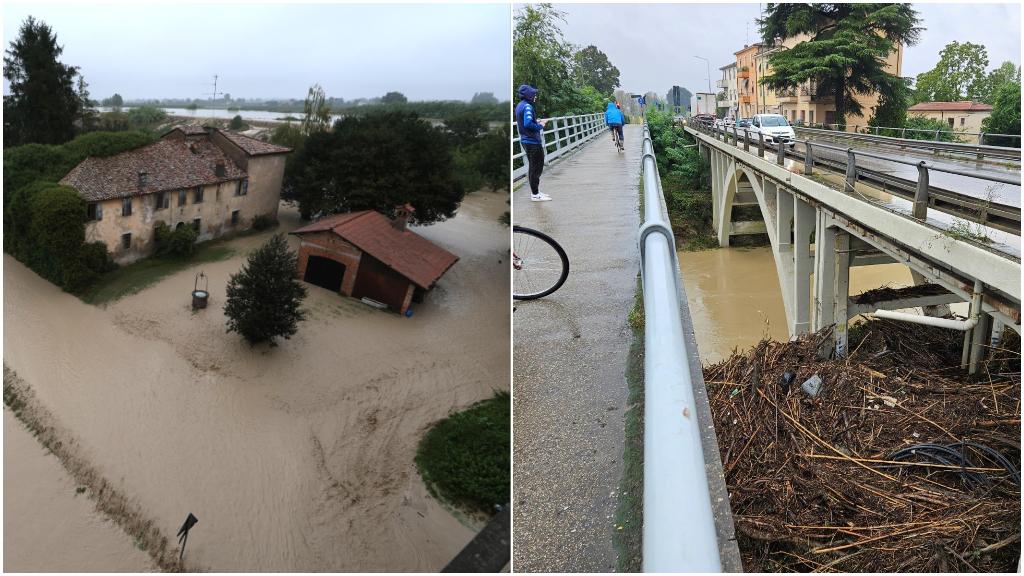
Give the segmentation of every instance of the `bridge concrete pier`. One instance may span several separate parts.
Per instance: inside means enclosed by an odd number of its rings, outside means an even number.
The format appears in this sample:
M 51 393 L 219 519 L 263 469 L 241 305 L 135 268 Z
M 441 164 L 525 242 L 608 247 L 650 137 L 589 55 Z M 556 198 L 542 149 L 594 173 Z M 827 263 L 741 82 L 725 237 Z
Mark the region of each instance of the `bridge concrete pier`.
M 947 233 L 924 218 L 902 213 L 864 200 L 860 195 L 837 189 L 804 174 L 804 164 L 785 159 L 770 151 L 763 156 L 689 126 L 686 130 L 697 139 L 701 154 L 710 164 L 714 228 L 721 247 L 730 246 L 730 238 L 753 230 L 749 223 L 734 222 L 733 207 L 757 204 L 764 222 L 761 232 L 767 232 L 776 264 L 790 337 L 834 326 L 834 351 L 841 356 L 848 352 L 848 324 L 855 315 L 886 309 L 922 307 L 929 316 L 947 315 L 950 302 L 972 302 L 970 317 L 979 319 L 964 335 L 963 366 L 973 374 L 978 370 L 994 337 L 993 326 L 1008 327 L 1020 334 L 1020 258 L 999 252 Z M 849 293 L 850 266 L 895 262 L 907 265 L 916 284 L 939 284 L 950 294 L 909 298 L 873 304 L 854 304 Z M 982 294 L 975 294 L 975 285 L 982 286 Z

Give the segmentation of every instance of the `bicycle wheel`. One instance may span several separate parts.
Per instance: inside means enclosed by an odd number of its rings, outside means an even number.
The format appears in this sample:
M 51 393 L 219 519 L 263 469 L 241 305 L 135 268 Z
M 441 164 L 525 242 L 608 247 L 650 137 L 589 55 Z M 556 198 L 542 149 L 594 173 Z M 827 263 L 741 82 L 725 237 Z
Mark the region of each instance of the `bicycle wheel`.
M 513 298 L 517 300 L 529 300 L 544 297 L 559 289 L 566 280 L 569 270 L 569 263 L 566 253 L 558 243 L 544 233 L 525 227 L 513 226 Z

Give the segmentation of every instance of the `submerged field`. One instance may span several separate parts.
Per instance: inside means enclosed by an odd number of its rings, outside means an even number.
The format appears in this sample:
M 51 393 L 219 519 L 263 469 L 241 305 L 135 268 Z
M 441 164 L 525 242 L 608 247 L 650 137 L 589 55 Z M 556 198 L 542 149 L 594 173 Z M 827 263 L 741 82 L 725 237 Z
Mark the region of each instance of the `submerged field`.
M 308 319 L 299 325 L 298 335 L 274 348 L 251 347 L 235 334 L 226 334 L 222 309 L 227 278 L 241 267 L 246 254 L 276 231 L 230 241 L 231 257 L 192 266 L 103 307 L 88 305 L 54 287 L 5 254 L 4 360 L 76 442 L 76 451 L 171 540 L 188 512 L 200 519 L 189 538 L 184 568 L 207 571 L 436 571 L 452 558 L 474 534 L 427 494 L 413 461 L 418 441 L 431 423 L 508 387 L 508 235 L 497 219 L 507 208 L 504 194 L 469 195 L 454 220 L 415 230 L 462 258 L 408 320 L 310 285 L 305 305 Z M 193 314 L 189 305 L 195 274 L 201 270 L 210 278 L 211 307 Z M 26 557 L 59 559 L 63 543 L 45 534 L 27 543 Z M 32 511 L 56 525 L 65 521 L 57 505 Z M 280 232 L 299 225 L 295 212 L 282 207 Z M 3 524 L 10 531 L 23 520 L 8 507 Z

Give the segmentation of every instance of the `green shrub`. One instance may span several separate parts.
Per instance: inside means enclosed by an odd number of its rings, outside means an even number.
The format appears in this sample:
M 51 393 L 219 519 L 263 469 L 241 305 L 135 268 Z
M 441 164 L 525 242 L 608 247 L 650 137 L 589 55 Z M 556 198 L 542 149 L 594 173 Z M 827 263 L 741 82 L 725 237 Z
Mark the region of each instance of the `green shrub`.
M 296 277 L 297 255 L 290 250 L 283 234 L 276 234 L 266 243 L 250 255 L 247 262 L 239 272 L 231 276 L 227 288 L 227 299 L 224 309 L 227 319 L 227 331 L 239 333 L 251 344 L 267 341 L 272 346 L 276 346 L 275 338 L 281 337 L 288 339 L 297 332 L 297 323 L 306 317 L 300 307 L 307 291 Z
M 259 231 L 267 230 L 277 225 L 278 221 L 269 215 L 263 214 L 253 217 L 252 229 Z
M 511 411 L 509 393 L 500 392 L 490 399 L 478 403 L 439 422 L 430 429 L 420 443 L 415 460 L 417 468 L 431 494 L 455 505 L 492 515 L 496 505 L 504 505 L 510 501 L 510 477 Z
M 195 254 L 198 233 L 192 226 L 184 225 L 172 230 L 164 221 L 158 221 L 154 228 L 154 255 L 162 257 L 182 258 Z
M 908 117 L 904 127 L 907 129 L 902 137 L 907 139 L 922 140 L 936 140 L 936 131 L 938 131 L 938 141 L 953 142 L 959 141 L 949 124 L 943 121 L 921 116 L 912 115 Z
M 99 273 L 104 273 L 112 271 L 119 267 L 112 259 L 105 243 L 97 241 L 95 242 L 83 243 L 81 247 L 79 260 L 89 269 Z
M 236 114 L 231 120 L 228 127 L 233 130 L 239 130 L 244 129 L 245 125 L 241 116 Z

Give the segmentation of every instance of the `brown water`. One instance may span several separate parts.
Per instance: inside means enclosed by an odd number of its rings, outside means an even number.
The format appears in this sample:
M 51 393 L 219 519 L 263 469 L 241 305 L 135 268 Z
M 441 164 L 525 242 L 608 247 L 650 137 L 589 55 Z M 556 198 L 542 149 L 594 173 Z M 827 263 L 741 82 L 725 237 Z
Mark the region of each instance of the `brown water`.
M 754 346 L 764 337 L 782 341 L 789 339 L 783 301 L 773 256 L 769 247 L 753 248 L 723 248 L 694 252 L 677 252 L 701 359 L 705 364 L 716 362 L 729 356 L 737 348 L 741 350 Z M 855 294 L 884 285 L 899 287 L 913 285 L 908 267 L 898 264 L 871 265 L 851 268 L 850 293 Z
M 216 571 L 437 571 L 473 537 L 473 532 L 428 495 L 412 463 L 416 445 L 429 425 L 455 410 L 509 388 L 508 229 L 496 221 L 507 207 L 505 194 L 479 193 L 469 196 L 455 219 L 416 231 L 462 257 L 409 319 L 369 308 L 359 302 L 309 285 L 307 316 L 295 336 L 275 348 L 247 346 L 236 334 L 226 334 L 223 307 L 226 280 L 243 265 L 245 251 L 257 247 L 270 233 L 232 242 L 241 252 L 230 259 L 182 271 L 141 292 L 102 308 L 89 306 L 49 284 L 5 254 L 4 258 L 4 361 L 35 389 L 37 397 L 76 438 L 85 455 L 104 476 L 143 508 L 171 539 L 189 511 L 200 519 L 191 534 L 185 559 L 189 569 Z M 211 307 L 195 314 L 189 308 L 189 295 L 199 268 L 210 277 Z M 46 539 L 26 544 L 25 556 L 44 559 L 62 554 L 61 547 Z M 294 210 L 281 210 L 284 231 L 299 224 Z M 38 511 L 50 525 L 65 521 L 48 508 Z
M 155 569 L 147 553 L 135 548 L 130 537 L 96 510 L 92 502 L 86 495 L 77 493 L 75 482 L 66 472 L 57 458 L 45 450 L 6 407 L 3 412 L 4 469 L 3 473 L 4 507 L 3 568 L 5 572 L 147 572 Z

